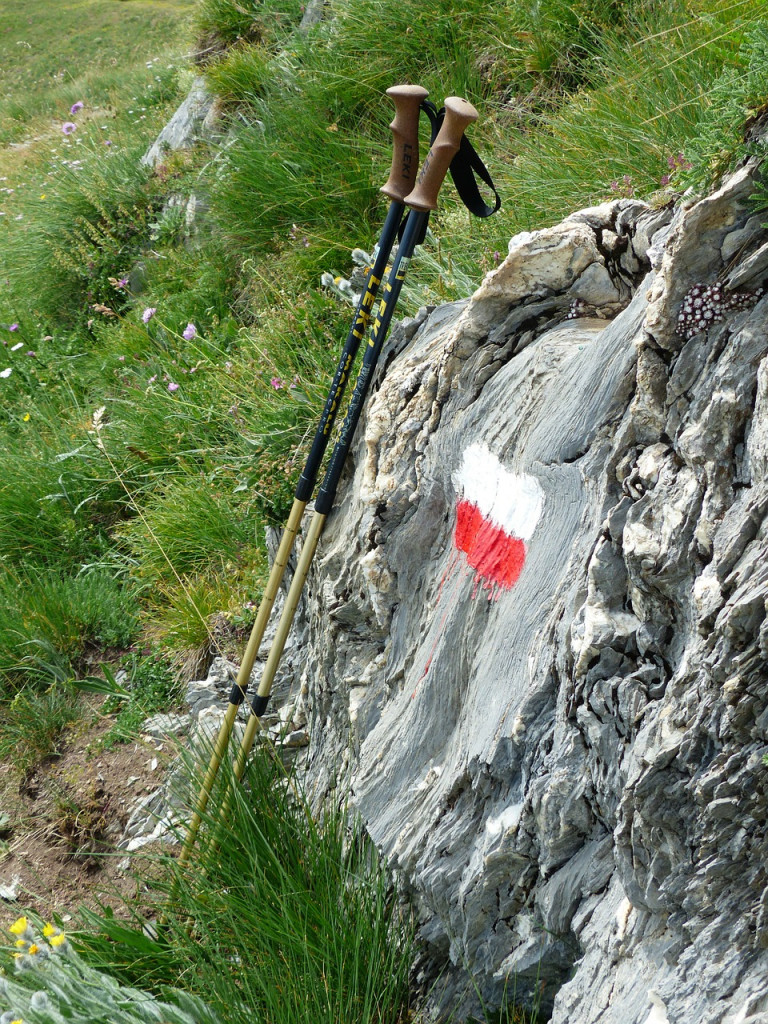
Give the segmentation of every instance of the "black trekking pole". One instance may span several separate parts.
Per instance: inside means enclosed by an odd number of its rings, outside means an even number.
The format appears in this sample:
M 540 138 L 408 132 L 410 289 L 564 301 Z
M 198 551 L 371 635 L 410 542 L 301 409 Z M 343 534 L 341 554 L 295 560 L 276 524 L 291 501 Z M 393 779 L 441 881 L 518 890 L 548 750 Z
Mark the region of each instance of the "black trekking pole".
M 396 105 L 395 117 L 390 126 L 393 134 L 393 155 L 389 179 L 380 190 L 392 200 L 373 258 L 346 342 L 342 351 L 310 451 L 296 489 L 294 500 L 241 663 L 237 677 L 230 694 L 227 712 L 220 728 L 186 834 L 179 860 L 183 865 L 189 858 L 223 757 L 227 749 L 239 706 L 245 698 L 251 673 L 301 522 L 305 508 L 313 493 L 320 467 L 358 348 L 366 332 L 380 282 L 384 276 L 403 216 L 405 197 L 413 188 L 418 168 L 418 132 L 420 108 L 429 93 L 417 85 L 398 85 L 386 90 Z
M 465 128 L 479 117 L 471 103 L 457 97 L 449 97 L 445 102 L 445 118 L 438 134 L 424 162 L 415 187 L 405 198 L 405 204 L 411 207 L 400 244 L 386 283 L 376 316 L 370 329 L 366 349 L 346 416 L 330 459 L 315 504 L 315 509 L 256 695 L 251 702 L 251 713 L 233 768 L 235 780 L 241 779 L 271 692 L 272 685 L 325 521 L 333 505 L 336 490 L 385 337 L 390 324 L 415 247 L 423 240 L 430 212 L 437 207 L 437 196 L 449 166 L 460 146 Z M 228 815 L 232 797 L 231 788 L 222 803 L 220 817 L 223 821 Z

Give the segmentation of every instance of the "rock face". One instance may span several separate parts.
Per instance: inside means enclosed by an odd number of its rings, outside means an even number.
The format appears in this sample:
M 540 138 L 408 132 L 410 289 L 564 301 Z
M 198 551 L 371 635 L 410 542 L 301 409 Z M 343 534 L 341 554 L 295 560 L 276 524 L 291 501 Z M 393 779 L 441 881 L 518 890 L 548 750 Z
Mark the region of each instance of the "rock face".
M 187 95 L 168 123 L 162 130 L 155 141 L 141 158 L 141 164 L 155 168 L 164 160 L 168 152 L 191 148 L 200 138 L 208 138 L 212 134 L 219 112 L 215 99 L 208 89 L 205 80 L 202 76 L 197 76 L 194 80 Z
M 468 302 L 425 312 L 394 330 L 391 362 L 371 399 L 336 510 L 329 519 L 307 590 L 302 687 L 310 716 L 310 783 L 318 793 L 349 784 L 353 802 L 417 908 L 426 952 L 421 969 L 434 1008 L 471 1012 L 477 991 L 489 1010 L 514 990 L 518 998 L 540 992 L 558 1024 L 742 1024 L 768 1020 L 768 845 L 766 841 L 768 594 L 768 303 L 760 290 L 768 269 L 765 231 L 748 200 L 755 188 L 748 165 L 709 198 L 659 212 L 627 199 L 580 212 L 553 228 L 512 238 L 507 257 Z

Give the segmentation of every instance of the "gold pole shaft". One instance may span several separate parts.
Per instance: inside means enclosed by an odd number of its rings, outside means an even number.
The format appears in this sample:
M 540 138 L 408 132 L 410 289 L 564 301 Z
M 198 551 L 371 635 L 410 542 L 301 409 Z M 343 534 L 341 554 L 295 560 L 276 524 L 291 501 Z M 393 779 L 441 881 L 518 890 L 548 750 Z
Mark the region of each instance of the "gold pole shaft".
M 247 690 L 251 674 L 292 549 L 300 526 L 306 503 L 297 499 L 293 503 L 256 617 L 237 675 L 236 684 L 244 696 Z M 210 760 L 185 837 L 183 846 L 178 863 L 183 864 L 189 860 L 209 798 L 223 758 L 227 750 L 239 704 L 230 702 L 218 734 Z
M 301 596 L 318 544 L 327 516 L 316 512 L 311 521 L 303 546 L 270 652 L 262 674 L 257 693 L 260 698 L 268 698 L 290 631 Z M 240 781 L 244 773 L 247 759 L 260 728 L 260 718 L 253 712 L 249 718 L 244 735 L 233 766 L 233 774 L 236 782 Z M 225 821 L 231 808 L 233 793 L 230 785 L 221 806 L 220 821 Z M 212 843 L 211 851 L 217 847 Z

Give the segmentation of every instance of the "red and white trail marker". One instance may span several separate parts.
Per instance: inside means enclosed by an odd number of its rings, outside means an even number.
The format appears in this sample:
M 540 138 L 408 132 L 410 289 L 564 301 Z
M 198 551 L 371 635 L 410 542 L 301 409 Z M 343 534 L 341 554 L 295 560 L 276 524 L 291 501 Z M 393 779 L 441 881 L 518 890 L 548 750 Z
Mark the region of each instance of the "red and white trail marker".
M 495 596 L 513 586 L 518 579 L 525 563 L 527 547 L 542 513 L 544 502 L 544 492 L 536 478 L 527 474 L 517 474 L 506 471 L 495 455 L 482 444 L 473 444 L 464 451 L 461 467 L 452 475 L 458 496 L 453 542 L 456 549 L 466 555 L 467 563 L 475 572 L 476 585 L 481 585 Z

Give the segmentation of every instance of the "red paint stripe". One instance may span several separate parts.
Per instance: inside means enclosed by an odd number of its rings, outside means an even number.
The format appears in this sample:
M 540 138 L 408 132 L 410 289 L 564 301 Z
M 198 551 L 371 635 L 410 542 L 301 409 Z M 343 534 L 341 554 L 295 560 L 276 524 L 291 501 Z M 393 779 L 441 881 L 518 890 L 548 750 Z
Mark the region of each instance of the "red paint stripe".
M 454 541 L 458 549 L 466 553 L 469 564 L 484 581 L 504 589 L 511 588 L 519 577 L 524 564 L 526 550 L 524 542 L 485 520 L 477 507 L 473 503 L 463 500 L 458 503 Z
M 454 534 L 454 542 L 457 549 L 469 553 L 473 546 L 483 521 L 479 508 L 474 504 L 464 499 L 458 502 L 456 524 Z

